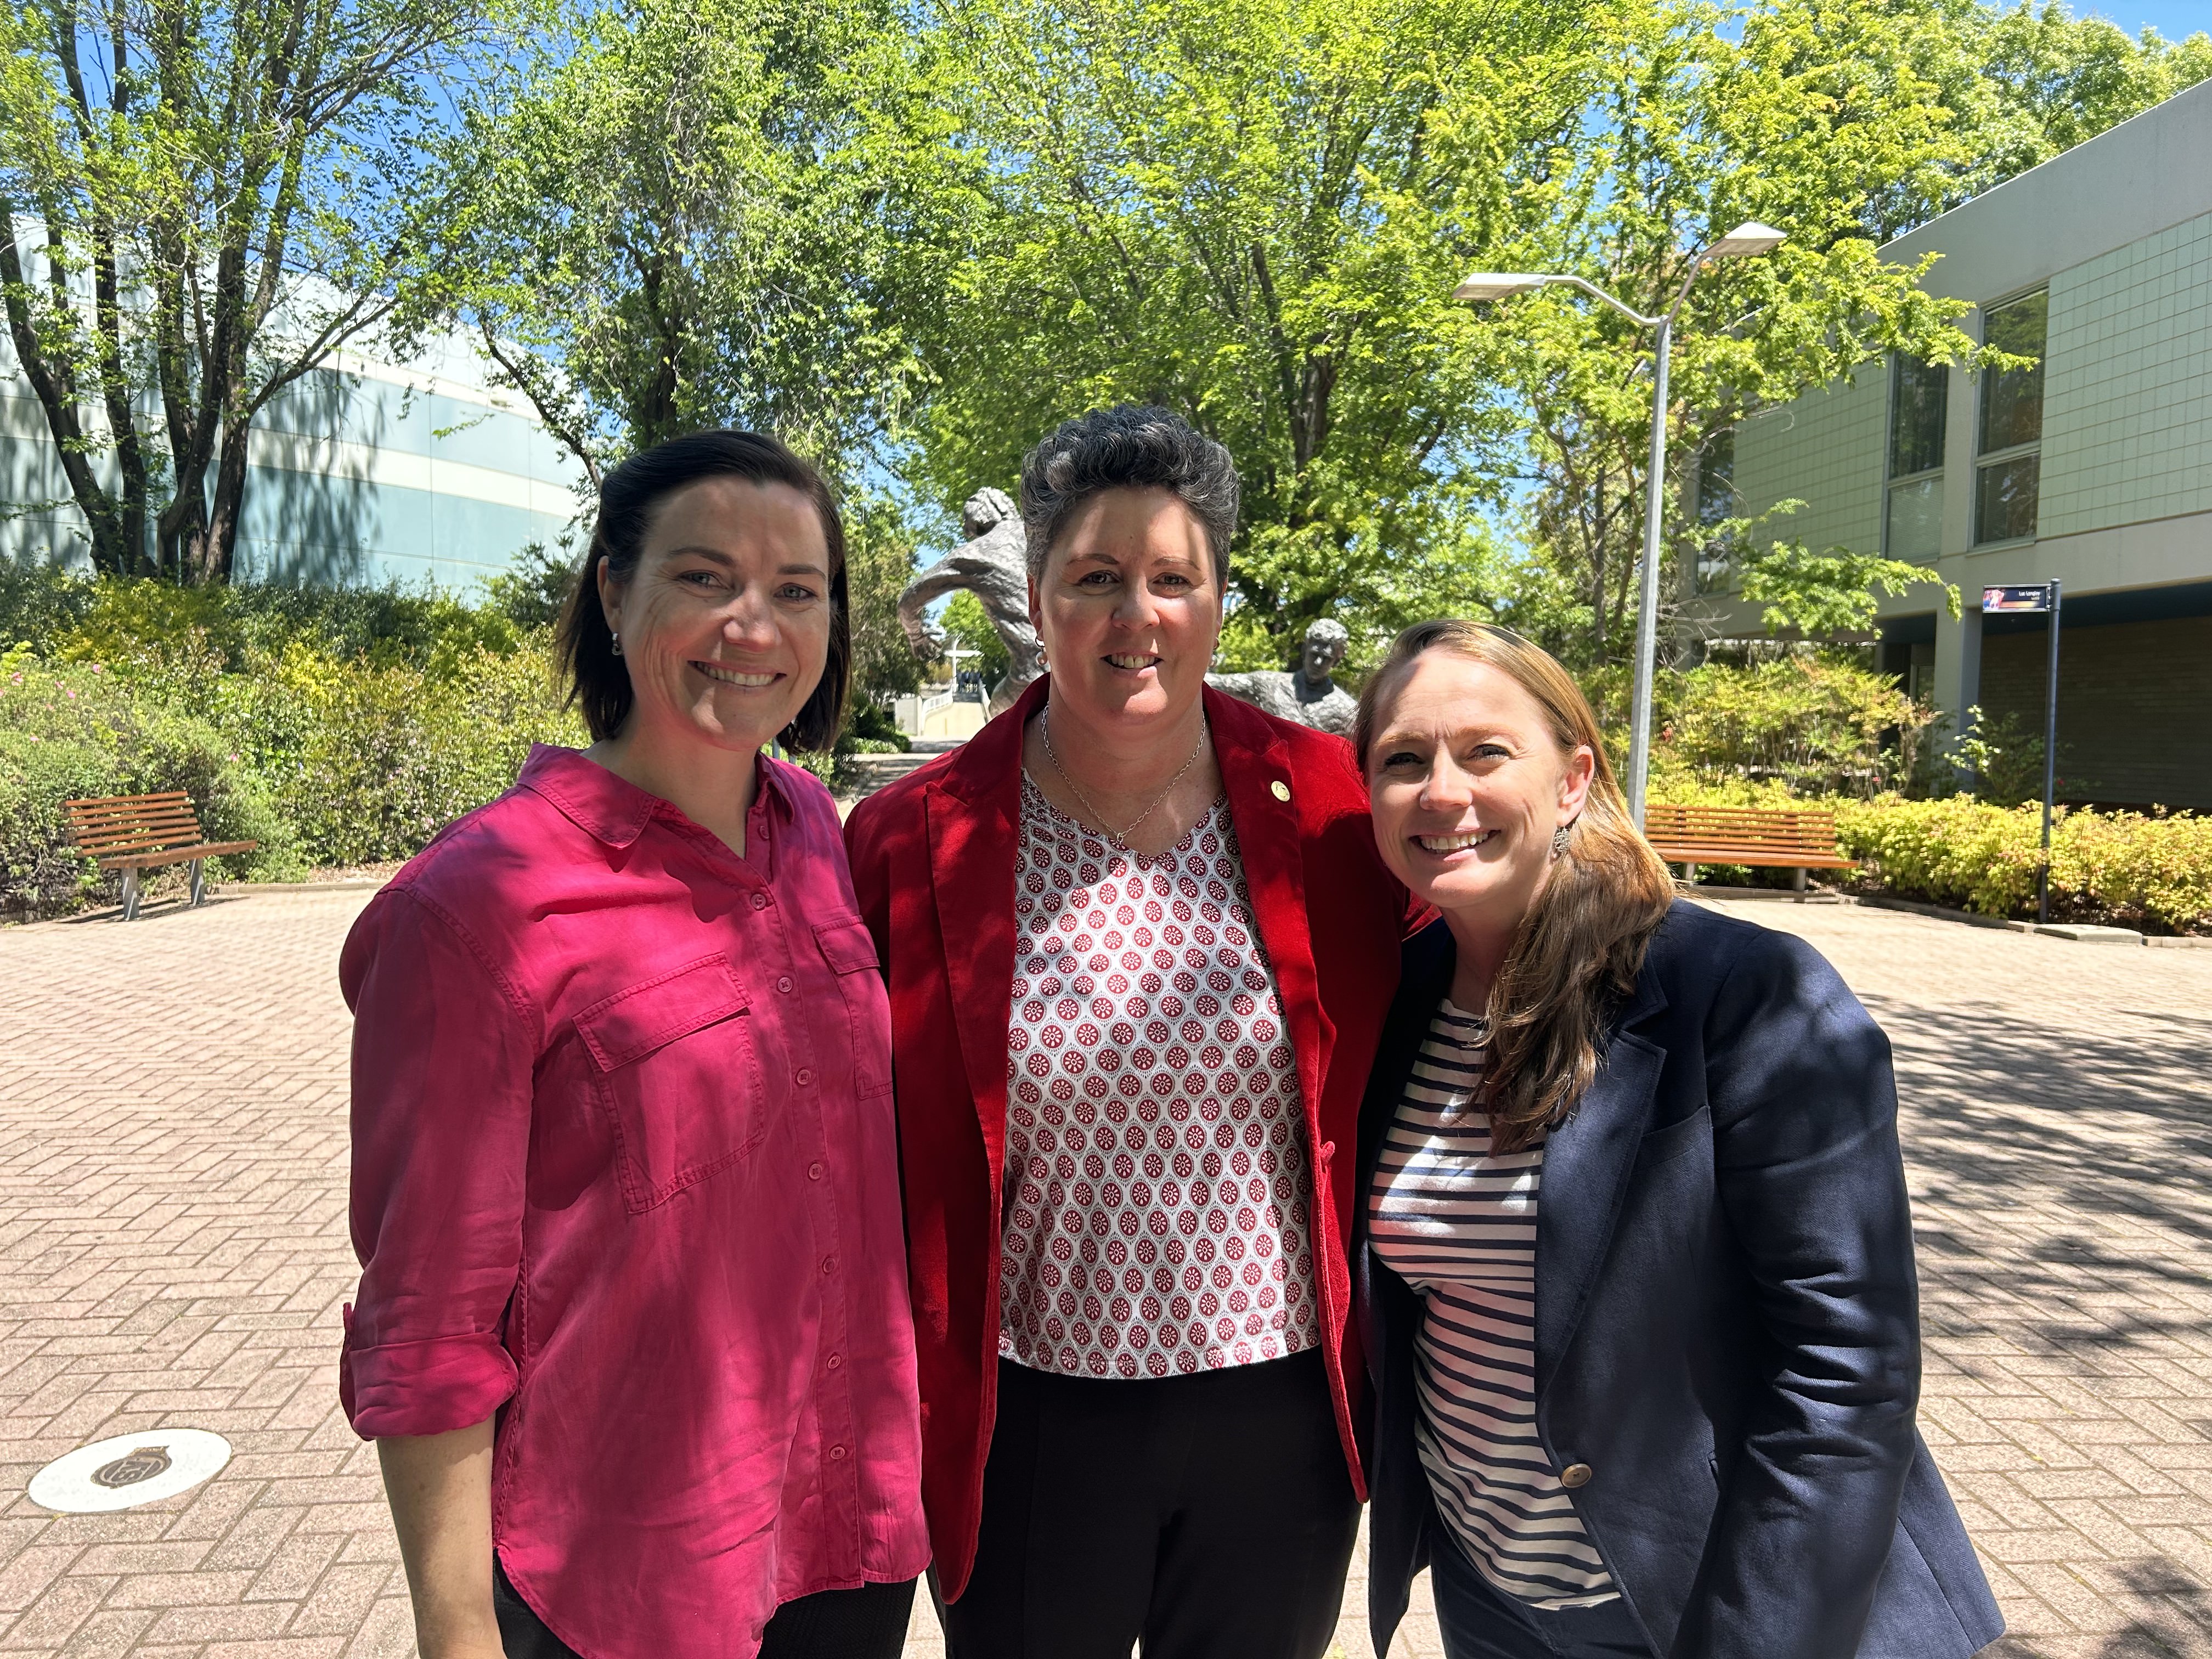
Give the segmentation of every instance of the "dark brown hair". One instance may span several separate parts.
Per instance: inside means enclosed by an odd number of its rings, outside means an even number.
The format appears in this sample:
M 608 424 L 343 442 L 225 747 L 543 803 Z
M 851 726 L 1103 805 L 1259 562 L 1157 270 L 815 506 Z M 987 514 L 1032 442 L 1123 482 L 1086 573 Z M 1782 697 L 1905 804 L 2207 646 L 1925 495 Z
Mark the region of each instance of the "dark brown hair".
M 654 513 L 668 496 L 695 483 L 720 476 L 789 486 L 812 501 L 820 520 L 830 560 L 830 635 L 823 674 L 804 705 L 780 737 L 787 747 L 823 750 L 833 745 L 840 728 L 850 676 L 850 629 L 845 538 L 836 500 L 827 483 L 815 469 L 773 436 L 737 430 L 708 430 L 664 441 L 626 460 L 603 480 L 594 533 L 559 627 L 558 660 L 568 683 L 568 701 L 579 708 L 593 739 L 605 740 L 620 732 L 635 697 L 627 666 L 617 654 L 599 595 L 596 573 L 603 558 L 610 576 L 619 586 L 633 579 Z
M 1543 712 L 1563 756 L 1587 746 L 1595 769 L 1583 805 L 1570 827 L 1565 846 L 1520 926 L 1489 996 L 1492 1046 L 1484 1101 L 1498 1152 L 1522 1151 L 1568 1115 L 1596 1075 L 1609 1018 L 1619 1002 L 1632 992 L 1650 939 L 1673 902 L 1674 885 L 1668 869 L 1636 828 L 1610 766 L 1595 716 L 1578 686 L 1554 657 L 1508 629 L 1455 619 L 1420 623 L 1402 633 L 1360 696 L 1352 738 L 1364 773 L 1373 742 L 1416 660 L 1429 650 L 1444 650 L 1496 668 L 1525 690 Z

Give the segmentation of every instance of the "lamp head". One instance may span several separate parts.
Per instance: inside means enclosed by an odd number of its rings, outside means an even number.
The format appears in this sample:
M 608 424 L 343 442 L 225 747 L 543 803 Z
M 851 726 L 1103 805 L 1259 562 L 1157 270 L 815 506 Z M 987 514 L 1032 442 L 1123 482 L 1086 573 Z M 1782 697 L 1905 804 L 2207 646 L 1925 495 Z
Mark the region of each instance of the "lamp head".
M 1762 255 L 1771 252 L 1787 240 L 1786 233 L 1755 221 L 1741 223 L 1706 249 L 1705 258 L 1716 258 Z
M 1543 275 L 1523 273 L 1477 272 L 1469 276 L 1453 290 L 1452 297 L 1459 301 L 1475 302 L 1492 301 L 1532 290 L 1544 285 L 1552 279 Z

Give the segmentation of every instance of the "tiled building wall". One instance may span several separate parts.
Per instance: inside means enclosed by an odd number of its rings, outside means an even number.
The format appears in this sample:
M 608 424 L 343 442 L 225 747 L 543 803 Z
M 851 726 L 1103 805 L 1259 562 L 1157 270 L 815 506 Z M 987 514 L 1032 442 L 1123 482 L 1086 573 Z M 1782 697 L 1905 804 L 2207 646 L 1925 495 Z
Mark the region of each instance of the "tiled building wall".
M 1770 518 L 1753 532 L 1758 542 L 1800 539 L 1814 552 L 1839 544 L 1863 553 L 1881 547 L 1884 445 L 1887 433 L 1887 378 L 1881 363 L 1863 367 L 1856 383 L 1840 382 L 1747 417 L 1739 428 L 1734 481 L 1741 511 L 1750 516 L 1765 513 L 1781 500 L 1797 499 L 1806 503 L 1797 513 Z
M 2212 216 L 2203 215 L 2088 261 L 2051 280 L 2039 534 L 2047 538 L 2212 509 Z
M 2058 753 L 2061 796 L 2067 799 L 2212 811 L 2212 617 L 2063 629 L 2061 639 Z M 2045 719 L 2049 636 L 2040 631 L 1984 636 L 1981 667 L 1981 705 L 1989 719 L 2012 716 L 2024 732 L 2040 736 Z

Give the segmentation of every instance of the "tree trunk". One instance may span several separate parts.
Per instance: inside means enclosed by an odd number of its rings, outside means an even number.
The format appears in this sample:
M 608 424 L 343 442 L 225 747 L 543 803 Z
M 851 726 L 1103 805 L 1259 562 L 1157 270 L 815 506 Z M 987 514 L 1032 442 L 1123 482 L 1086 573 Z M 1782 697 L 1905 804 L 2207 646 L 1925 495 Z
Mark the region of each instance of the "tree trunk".
M 143 517 L 139 522 L 141 540 L 135 544 L 129 539 L 125 514 L 100 483 L 89 457 L 90 446 L 80 419 L 75 376 L 67 362 L 56 364 L 46 356 L 32 316 L 21 258 L 15 234 L 15 204 L 0 198 L 0 284 L 3 284 L 10 337 L 19 361 L 39 399 L 74 501 L 88 523 L 94 567 L 103 573 L 125 574 L 136 567 L 143 544 Z M 59 248 L 50 246 L 49 258 L 58 257 Z
M 247 471 L 251 420 L 240 418 L 227 422 L 219 451 L 215 489 L 210 508 L 199 580 L 210 582 L 228 582 L 232 578 Z

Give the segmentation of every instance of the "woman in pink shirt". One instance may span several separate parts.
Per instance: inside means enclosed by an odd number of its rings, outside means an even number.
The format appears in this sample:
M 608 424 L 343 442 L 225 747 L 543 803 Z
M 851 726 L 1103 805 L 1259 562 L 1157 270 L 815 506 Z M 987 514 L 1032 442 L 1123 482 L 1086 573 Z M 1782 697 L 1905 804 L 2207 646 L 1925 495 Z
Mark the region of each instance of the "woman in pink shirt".
M 849 656 L 843 532 L 823 480 L 773 438 L 712 431 L 659 445 L 606 477 L 587 572 L 562 628 L 562 654 L 594 745 L 534 750 L 513 790 L 448 828 L 373 901 L 346 944 L 341 981 L 354 1012 L 352 1233 L 364 1271 L 345 1334 L 341 1389 L 356 1431 L 378 1443 L 425 1659 L 896 1656 L 928 1547 L 920 1498 L 915 1357 L 906 1289 L 885 990 L 856 907 L 831 798 L 804 772 L 761 754 L 769 739 L 824 747 L 838 726 Z

